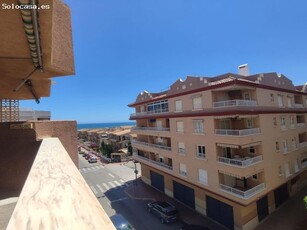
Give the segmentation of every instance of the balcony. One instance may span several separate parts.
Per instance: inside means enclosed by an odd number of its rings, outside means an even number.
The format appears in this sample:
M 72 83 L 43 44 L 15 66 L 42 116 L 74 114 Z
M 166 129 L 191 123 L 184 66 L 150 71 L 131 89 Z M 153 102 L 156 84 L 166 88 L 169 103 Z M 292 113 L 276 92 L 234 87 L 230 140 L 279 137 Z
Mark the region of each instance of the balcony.
M 111 222 L 94 195 L 81 175 L 58 138 L 43 138 L 42 142 L 36 155 L 19 197 L 14 211 L 6 229 L 38 229 L 46 227 L 49 229 L 88 229 L 89 227 L 96 228 L 115 229 Z
M 299 148 L 303 148 L 307 146 L 307 141 L 299 143 Z
M 132 127 L 131 131 L 132 130 L 141 131 L 156 131 L 169 132 L 170 130 L 170 128 L 156 127 Z
M 257 102 L 253 100 L 228 100 L 224 101 L 220 101 L 216 102 L 213 103 L 213 107 L 217 108 L 220 107 L 227 107 L 244 106 L 257 106 Z
M 168 108 L 163 108 L 165 109 L 158 109 L 149 111 L 139 112 L 134 113 L 130 114 L 131 117 L 138 116 L 148 115 L 155 114 L 167 113 L 169 112 Z
M 136 153 L 133 154 L 133 155 L 136 160 L 148 162 L 161 167 L 171 170 L 173 169 L 172 166 L 172 165 L 167 164 L 163 162 L 158 161 L 150 159 L 146 157 Z
M 307 167 L 307 158 L 301 161 L 301 167 L 302 169 L 306 167 Z
M 254 187 L 246 189 L 238 188 L 236 188 L 222 184 L 220 184 L 220 189 L 223 191 L 240 198 L 244 199 L 248 199 L 254 196 L 259 193 L 265 189 L 265 185 L 266 184 L 262 183 L 258 185 L 257 185 Z
M 233 136 L 246 136 L 260 134 L 260 128 L 253 128 L 249 129 L 236 130 L 228 129 L 215 129 L 215 133 L 216 135 Z
M 132 144 L 136 144 L 146 146 L 155 148 L 160 149 L 166 150 L 167 151 L 171 151 L 171 147 L 170 146 L 166 146 L 161 144 L 153 144 L 145 142 L 139 141 L 132 141 Z
M 255 164 L 262 161 L 263 160 L 263 156 L 261 155 L 251 158 L 249 157 L 241 158 L 234 158 L 218 157 L 218 162 L 230 165 L 232 166 L 244 168 Z

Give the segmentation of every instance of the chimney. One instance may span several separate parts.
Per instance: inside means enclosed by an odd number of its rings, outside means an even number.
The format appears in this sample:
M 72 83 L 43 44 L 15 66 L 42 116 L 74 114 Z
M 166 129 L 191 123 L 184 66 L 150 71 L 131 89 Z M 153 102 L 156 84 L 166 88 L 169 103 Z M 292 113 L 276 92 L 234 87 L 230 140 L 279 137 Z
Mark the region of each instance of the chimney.
M 249 76 L 249 69 L 248 64 L 242 64 L 244 65 L 240 65 L 238 68 L 238 74 L 241 75 L 245 76 Z

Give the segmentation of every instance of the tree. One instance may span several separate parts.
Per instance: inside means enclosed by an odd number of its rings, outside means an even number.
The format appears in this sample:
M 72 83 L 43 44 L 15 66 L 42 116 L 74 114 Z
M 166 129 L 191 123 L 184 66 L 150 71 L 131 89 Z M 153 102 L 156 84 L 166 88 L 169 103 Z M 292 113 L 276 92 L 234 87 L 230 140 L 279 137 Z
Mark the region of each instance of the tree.
M 128 155 L 131 156 L 133 153 L 133 149 L 131 143 L 132 142 L 128 142 L 127 147 L 128 151 Z
M 307 196 L 305 196 L 304 199 L 305 205 L 306 210 L 307 208 Z
M 109 158 L 111 157 L 111 153 L 113 152 L 113 146 L 109 144 L 105 144 L 103 141 L 101 144 L 101 146 L 100 150 L 103 154 L 104 155 Z

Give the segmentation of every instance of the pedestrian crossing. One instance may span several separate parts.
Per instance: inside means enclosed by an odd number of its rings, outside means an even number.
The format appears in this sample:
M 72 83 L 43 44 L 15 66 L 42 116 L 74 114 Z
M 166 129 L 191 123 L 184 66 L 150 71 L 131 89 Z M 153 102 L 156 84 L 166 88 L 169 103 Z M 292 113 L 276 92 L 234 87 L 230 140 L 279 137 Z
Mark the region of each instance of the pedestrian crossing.
M 82 173 L 84 173 L 92 171 L 96 171 L 104 168 L 104 166 L 102 165 L 94 165 L 96 166 L 86 167 L 80 169 L 78 170 Z
M 94 194 L 97 195 L 99 193 L 104 193 L 109 190 L 111 189 L 115 189 L 127 187 L 127 181 L 120 179 L 121 180 L 116 180 L 102 183 L 94 185 L 90 185 L 90 187 Z

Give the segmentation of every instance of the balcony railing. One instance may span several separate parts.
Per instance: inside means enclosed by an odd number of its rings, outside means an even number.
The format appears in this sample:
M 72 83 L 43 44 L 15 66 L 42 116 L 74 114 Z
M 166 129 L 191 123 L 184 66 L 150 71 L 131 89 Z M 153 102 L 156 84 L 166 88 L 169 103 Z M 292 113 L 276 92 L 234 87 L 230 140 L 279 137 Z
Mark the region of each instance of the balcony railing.
M 303 108 L 303 104 L 294 104 L 294 107 L 297 108 Z
M 132 127 L 132 130 L 138 130 L 153 131 L 163 131 L 167 132 L 170 131 L 170 128 L 156 127 Z
M 303 168 L 307 167 L 307 161 L 303 161 L 302 163 L 301 161 L 301 168 Z
M 299 123 L 298 121 L 297 126 L 298 127 L 304 127 L 305 126 L 305 122 Z
M 252 188 L 245 191 L 235 188 L 222 184 L 220 184 L 220 189 L 229 193 L 240 198 L 247 199 L 248 199 L 260 192 L 264 190 L 265 188 L 265 184 L 263 183 L 260 184 Z
M 259 134 L 260 132 L 260 128 L 254 128 L 250 129 L 237 130 L 223 129 L 216 129 L 215 132 L 216 135 L 221 135 L 238 136 L 243 136 Z
M 160 109 L 149 111 L 139 112 L 130 114 L 130 116 L 138 116 L 142 115 L 155 114 L 163 113 L 167 113 L 169 112 L 168 108 L 164 109 Z
M 307 146 L 307 141 L 306 141 L 299 143 L 299 148 L 302 148 Z
M 228 164 L 239 167 L 247 167 L 251 165 L 255 164 L 263 160 L 263 159 L 262 155 L 257 156 L 252 158 L 236 158 L 232 159 L 223 157 L 218 157 L 218 161 L 222 163 Z
M 164 163 L 162 162 L 156 161 L 143 156 L 141 156 L 136 153 L 134 153 L 134 157 L 139 158 L 141 159 L 149 162 L 160 166 L 168 169 L 172 170 L 172 166 Z
M 257 106 L 257 102 L 253 100 L 227 100 L 225 101 L 214 102 L 213 104 L 213 107 L 225 107 L 242 106 Z
M 112 223 L 87 184 L 58 138 L 44 138 L 37 153 L 18 200 L 11 218 L 6 229 L 101 229 L 101 225 L 105 229 L 115 229 Z
M 145 142 L 137 141 L 132 141 L 132 144 L 137 144 L 147 146 L 161 149 L 169 151 L 171 151 L 171 147 L 157 144 L 153 144 Z

